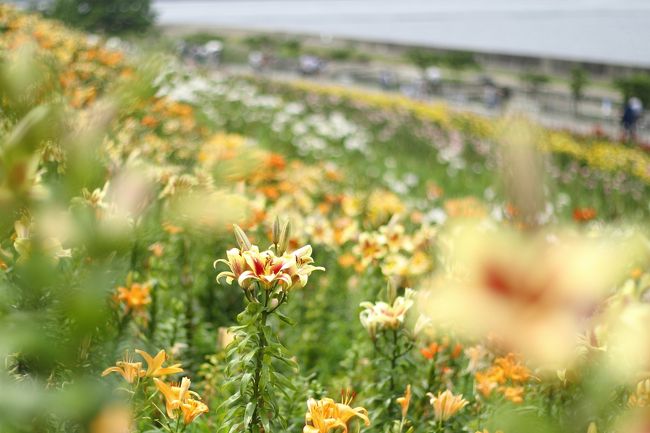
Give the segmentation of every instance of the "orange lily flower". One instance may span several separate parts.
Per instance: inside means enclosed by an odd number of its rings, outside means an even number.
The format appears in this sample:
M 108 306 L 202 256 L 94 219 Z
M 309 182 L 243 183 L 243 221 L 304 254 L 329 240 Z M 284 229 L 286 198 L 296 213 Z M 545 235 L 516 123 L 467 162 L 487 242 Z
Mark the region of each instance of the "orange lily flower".
M 118 287 L 118 292 L 116 297 L 119 302 L 123 302 L 125 304 L 127 311 L 132 310 L 141 310 L 147 305 L 151 303 L 151 298 L 150 294 L 151 286 L 148 284 L 133 283 L 129 288 L 123 287 Z
M 454 395 L 448 390 L 443 391 L 436 396 L 431 393 L 426 394 L 430 397 L 430 402 L 434 410 L 434 415 L 436 419 L 443 422 L 449 419 L 469 403 L 465 400 L 462 395 Z
M 114 372 L 119 374 L 129 383 L 133 383 L 137 379 L 145 376 L 146 372 L 142 368 L 142 362 L 133 362 L 128 353 L 127 353 L 122 361 L 118 361 L 115 366 L 107 368 L 103 371 L 101 375 L 102 377 Z
M 202 414 L 208 412 L 209 410 L 208 406 L 199 400 L 188 398 L 186 402 L 181 405 L 181 410 L 183 414 L 183 420 L 186 425 L 189 424 L 196 418 Z
M 189 378 L 183 377 L 180 384 L 167 384 L 158 378 L 154 378 L 154 381 L 157 388 L 163 395 L 165 399 L 166 408 L 167 414 L 170 419 L 176 419 L 177 415 L 177 410 L 181 408 L 182 404 L 186 403 L 187 400 L 192 394 L 198 398 L 197 394 L 189 390 L 191 382 Z
M 411 385 L 409 384 L 406 388 L 404 396 L 402 397 L 397 398 L 396 401 L 401 407 L 402 418 L 406 418 L 407 413 L 409 408 L 411 397 Z
M 153 357 L 146 352 L 137 349 L 134 351 L 144 358 L 147 364 L 146 377 L 158 377 L 184 372 L 180 364 L 175 364 L 168 367 L 162 367 L 167 358 L 166 351 L 161 350 Z
M 341 428 L 344 433 L 348 433 L 348 423 L 352 418 L 357 417 L 362 419 L 367 427 L 370 423 L 366 409 L 361 407 L 353 408 L 343 403 L 335 403 L 331 398 L 324 398 L 320 400 L 308 399 L 308 410 L 306 414 L 306 424 L 303 429 L 303 433 L 328 433 L 331 429 Z

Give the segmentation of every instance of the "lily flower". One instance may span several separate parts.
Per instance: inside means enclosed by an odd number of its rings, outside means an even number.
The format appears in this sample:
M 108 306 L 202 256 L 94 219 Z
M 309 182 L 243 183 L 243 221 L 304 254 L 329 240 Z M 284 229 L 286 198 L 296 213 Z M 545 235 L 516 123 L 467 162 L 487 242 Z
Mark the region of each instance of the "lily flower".
M 183 416 L 183 420 L 186 425 L 191 423 L 196 418 L 202 414 L 206 413 L 210 410 L 207 405 L 201 401 L 196 399 L 188 398 L 187 401 L 180 406 Z
M 260 253 L 254 249 L 250 249 L 242 254 L 249 268 L 243 272 L 238 278 L 238 282 L 240 286 L 245 287 L 250 284 L 251 280 L 259 282 L 267 290 L 272 288 L 275 284 L 279 284 L 286 289 L 292 286 L 293 282 L 289 270 L 296 265 L 294 257 L 288 258 L 277 257 L 273 252 L 268 250 Z
M 231 270 L 222 272 L 217 275 L 217 282 L 223 277 L 225 277 L 226 283 L 230 285 L 233 281 L 238 280 L 241 275 L 247 268 L 247 264 L 239 249 L 233 248 L 226 251 L 227 259 L 219 259 L 214 262 L 214 267 L 216 267 L 217 263 L 225 263 Z
M 406 288 L 404 296 L 397 297 L 394 301 L 392 305 L 385 302 L 380 302 L 374 303 L 368 302 L 364 302 L 359 305 L 365 309 L 360 314 L 360 321 L 373 339 L 377 332 L 389 329 L 398 329 L 404 322 L 407 313 L 413 305 L 413 298 L 415 293 L 411 288 Z
M 311 265 L 314 261 L 311 256 L 312 252 L 312 248 L 310 245 L 306 245 L 289 254 L 285 254 L 283 257 L 289 261 L 293 260 L 296 265 L 288 270 L 292 278 L 292 287 L 300 286 L 301 288 L 306 286 L 308 279 L 312 272 L 317 271 L 325 271 L 325 267 L 315 266 Z
M 133 383 L 137 379 L 145 376 L 146 372 L 142 368 L 142 362 L 133 362 L 131 358 L 128 353 L 127 353 L 122 361 L 118 361 L 115 366 L 107 368 L 102 372 L 101 377 L 105 376 L 111 373 L 117 373 L 121 375 L 128 383 Z
M 320 400 L 308 399 L 308 411 L 306 414 L 306 424 L 303 429 L 303 433 L 327 433 L 331 430 L 339 428 L 345 433 L 348 433 L 348 424 L 351 419 L 357 417 L 364 421 L 366 426 L 370 426 L 370 421 L 367 414 L 367 410 L 361 407 L 353 408 L 343 403 L 337 403 L 333 400 L 329 398 L 324 398 Z
M 134 310 L 142 310 L 147 305 L 151 303 L 151 298 L 150 294 L 151 286 L 147 283 L 142 284 L 138 283 L 134 283 L 129 287 L 118 287 L 117 292 L 118 292 L 116 297 L 118 301 L 124 303 L 127 311 Z
M 191 382 L 189 378 L 183 377 L 180 384 L 167 384 L 158 378 L 154 378 L 154 381 L 157 388 L 163 395 L 165 399 L 166 409 L 167 414 L 170 419 L 176 419 L 177 415 L 177 411 L 192 395 L 197 397 L 199 395 L 189 390 Z
M 406 388 L 404 396 L 396 399 L 396 402 L 401 406 L 401 410 L 402 418 L 406 418 L 408 411 L 412 394 L 411 393 L 411 385 L 409 384 Z
M 137 349 L 134 351 L 144 358 L 147 364 L 146 377 L 158 377 L 184 372 L 180 364 L 175 364 L 168 367 L 163 367 L 163 363 L 166 361 L 167 357 L 165 350 L 161 350 L 153 357 L 146 352 Z
M 448 390 L 444 391 L 435 396 L 431 393 L 426 393 L 430 398 L 430 402 L 433 407 L 436 420 L 444 422 L 452 417 L 469 403 L 465 400 L 462 395 L 455 395 Z

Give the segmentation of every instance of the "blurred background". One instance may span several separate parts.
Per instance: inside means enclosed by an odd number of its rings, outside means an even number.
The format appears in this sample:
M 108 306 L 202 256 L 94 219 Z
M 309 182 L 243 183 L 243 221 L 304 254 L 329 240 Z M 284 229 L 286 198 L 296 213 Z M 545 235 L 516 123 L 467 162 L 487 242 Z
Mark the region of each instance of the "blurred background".
M 510 104 L 529 113 L 545 125 L 585 133 L 601 131 L 613 136 L 620 133 L 622 116 L 632 96 L 634 109 L 648 104 L 650 58 L 645 46 L 650 18 L 650 5 L 642 0 L 605 0 L 443 1 L 409 0 L 404 2 L 359 0 L 279 1 L 214 0 L 210 1 L 162 0 L 128 2 L 52 1 L 17 2 L 40 10 L 86 29 L 113 32 L 140 32 L 152 25 L 166 37 L 184 41 L 177 49 L 187 61 L 215 67 L 235 69 L 248 67 L 276 78 L 290 78 L 296 74 L 308 75 L 319 80 L 383 88 L 421 99 L 442 99 L 464 109 L 490 115 Z M 634 122 L 643 146 L 648 142 L 647 119 L 642 115 Z M 105 8 L 106 22 L 100 20 L 97 7 Z

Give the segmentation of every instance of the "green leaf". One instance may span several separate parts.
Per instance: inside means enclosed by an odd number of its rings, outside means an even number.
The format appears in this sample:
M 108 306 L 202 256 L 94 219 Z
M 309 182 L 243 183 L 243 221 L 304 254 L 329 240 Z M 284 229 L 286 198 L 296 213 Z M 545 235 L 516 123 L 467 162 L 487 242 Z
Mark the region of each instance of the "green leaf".
M 250 425 L 255 408 L 255 403 L 253 402 L 249 402 L 246 406 L 244 417 L 244 428 L 248 428 L 249 424 Z
M 275 314 L 280 320 L 290 325 L 290 326 L 294 326 L 296 323 L 295 321 L 282 313 L 276 311 Z

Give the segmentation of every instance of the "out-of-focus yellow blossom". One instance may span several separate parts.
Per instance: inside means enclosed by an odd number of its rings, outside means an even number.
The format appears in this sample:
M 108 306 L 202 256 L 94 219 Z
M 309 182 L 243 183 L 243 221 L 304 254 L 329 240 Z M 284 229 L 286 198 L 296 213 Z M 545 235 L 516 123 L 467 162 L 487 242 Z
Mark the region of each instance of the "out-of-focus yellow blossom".
M 31 255 L 35 246 L 34 244 L 33 225 L 27 216 L 20 220 L 16 221 L 14 225 L 15 232 L 14 247 L 20 256 L 19 261 L 26 261 Z M 63 258 L 72 256 L 70 249 L 63 249 L 62 245 L 59 239 L 52 237 L 48 237 L 40 240 L 40 248 L 46 256 L 56 260 Z
M 329 398 L 324 398 L 320 400 L 310 399 L 307 401 L 308 410 L 305 417 L 305 425 L 303 429 L 303 433 L 328 433 L 333 430 L 338 429 L 345 433 L 348 433 L 348 424 L 354 418 L 359 418 L 368 426 L 371 424 L 366 409 L 361 407 L 351 408 L 347 403 L 337 403 L 333 400 Z
M 530 370 L 519 362 L 517 358 L 513 353 L 506 356 L 497 358 L 489 370 L 475 373 L 476 385 L 476 389 L 485 397 L 490 396 L 495 389 L 506 398 L 514 403 L 519 403 L 523 402 L 523 395 L 524 389 L 521 385 L 526 383 L 530 377 Z
M 444 206 L 446 214 L 451 218 L 459 218 L 478 219 L 485 218 L 488 213 L 484 204 L 474 197 L 463 197 L 465 198 L 452 199 L 445 201 Z
M 359 235 L 357 242 L 352 251 L 359 256 L 364 267 L 365 267 L 384 256 L 386 253 L 386 240 L 383 235 L 373 232 L 372 233 L 364 232 Z
M 124 405 L 113 404 L 102 409 L 100 413 L 92 420 L 89 426 L 89 433 L 131 433 L 135 431 L 135 427 L 133 417 L 130 409 Z
M 645 380 L 641 381 L 637 384 L 635 392 L 629 397 L 628 402 L 628 407 L 639 408 L 645 408 L 650 406 L 650 378 Z
M 437 394 L 427 393 L 430 398 L 430 404 L 433 406 L 435 419 L 439 421 L 444 422 L 448 420 L 456 414 L 468 404 L 468 401 L 464 399 L 462 395 L 454 395 L 450 390 L 446 390 Z
M 406 209 L 405 205 L 397 195 L 391 192 L 383 190 L 374 190 L 367 199 L 367 214 L 370 224 L 376 226 L 386 222 L 395 215 L 403 214 Z
M 432 287 L 423 297 L 425 308 L 434 320 L 447 325 L 455 326 L 457 331 L 479 338 L 492 333 L 498 335 L 508 344 L 536 364 L 561 368 L 569 362 L 578 343 L 577 336 L 585 331 L 587 323 L 584 319 L 585 310 L 604 301 L 607 291 L 627 274 L 627 266 L 644 256 L 642 241 L 633 235 L 605 232 L 588 235 L 568 230 L 539 231 L 535 233 L 523 233 L 509 229 L 472 225 L 451 226 L 440 243 L 443 247 L 440 271 L 432 281 Z
M 229 328 L 225 327 L 219 327 L 218 330 L 218 338 L 219 348 L 224 349 L 230 345 L 234 339 L 234 336 L 232 332 L 230 332 Z

